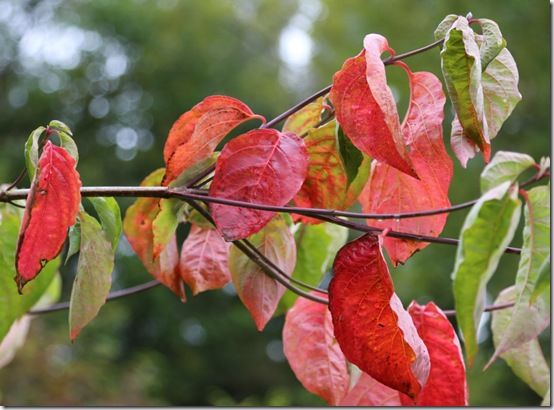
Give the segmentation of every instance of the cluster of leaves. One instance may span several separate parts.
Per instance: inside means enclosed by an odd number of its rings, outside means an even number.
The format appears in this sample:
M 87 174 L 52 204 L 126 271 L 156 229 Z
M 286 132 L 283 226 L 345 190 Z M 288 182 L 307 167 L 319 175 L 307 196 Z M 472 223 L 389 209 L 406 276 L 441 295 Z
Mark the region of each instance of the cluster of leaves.
M 69 238 L 66 259 L 80 252 L 68 313 L 71 340 L 98 314 L 110 291 L 115 252 L 122 230 L 147 271 L 185 302 L 187 285 L 194 295 L 232 283 L 260 332 L 274 315 L 286 312 L 283 339 L 285 354 L 294 372 L 305 388 L 334 405 L 466 405 L 468 401 L 464 360 L 456 332 L 442 310 L 432 302 L 422 306 L 414 301 L 406 310 L 396 294 L 383 249 L 396 267 L 429 243 L 390 235 L 390 231 L 437 238 L 445 227 L 447 211 L 426 216 L 389 219 L 366 219 L 373 231 L 349 243 L 340 219 L 324 217 L 318 210 L 346 210 L 358 201 L 366 214 L 403 213 L 450 208 L 448 195 L 454 167 L 442 141 L 445 98 L 441 81 L 431 72 L 412 72 L 380 34 L 368 34 L 358 55 L 348 59 L 334 77 L 330 91 L 289 116 L 280 131 L 242 102 L 227 96 L 209 96 L 180 117 L 169 131 L 163 154 L 165 165 L 142 180 L 141 187 L 163 187 L 189 195 L 183 200 L 177 196 L 139 198 L 127 211 L 122 224 L 118 203 L 112 198 L 88 198 L 97 216 L 90 215 L 81 204 L 77 149 L 68 127 L 56 120 L 32 133 L 26 145 L 26 166 L 32 182 L 23 215 L 9 206 L 0 207 L 1 263 L 8 273 L 15 268 L 18 291 L 26 294 L 19 299 L 6 283 L 6 302 L 13 306 L 1 321 L 2 338 L 13 323 L 32 307 L 55 276 L 64 242 Z M 524 241 L 515 285 L 499 294 L 498 304 L 513 302 L 512 308 L 494 312 L 492 327 L 496 349 L 491 361 L 500 356 L 539 394 L 548 398 L 548 367 L 536 338 L 549 324 L 550 263 L 549 244 L 549 186 L 540 186 L 527 191 L 518 188 L 518 177 L 529 168 L 538 168 L 540 177 L 549 166 L 546 161 L 539 164 L 525 154 L 499 152 L 491 159 L 491 142 L 520 99 L 517 68 L 497 25 L 491 20 L 449 15 L 434 32 L 442 47 L 441 62 L 446 88 L 456 114 L 451 126 L 451 147 L 463 166 L 480 151 L 488 164 L 481 177 L 482 194 L 469 213 L 462 228 L 452 277 L 457 319 L 470 366 L 477 355 L 477 328 L 484 309 L 486 286 L 515 233 L 521 211 L 520 193 L 525 202 Z M 409 78 L 410 105 L 402 123 L 386 77 L 384 53 L 389 53 L 388 63 L 402 67 Z M 262 126 L 232 138 L 228 137 L 237 126 L 252 120 L 262 120 Z M 188 226 L 188 235 L 182 244 L 177 243 L 176 230 L 181 222 Z M 333 276 L 327 291 L 317 288 L 332 265 Z M 297 213 L 278 213 L 270 207 L 283 207 L 292 202 Z M 293 284 L 313 290 L 309 293 L 298 290 Z M 476 33 L 469 25 L 479 25 L 482 34 Z

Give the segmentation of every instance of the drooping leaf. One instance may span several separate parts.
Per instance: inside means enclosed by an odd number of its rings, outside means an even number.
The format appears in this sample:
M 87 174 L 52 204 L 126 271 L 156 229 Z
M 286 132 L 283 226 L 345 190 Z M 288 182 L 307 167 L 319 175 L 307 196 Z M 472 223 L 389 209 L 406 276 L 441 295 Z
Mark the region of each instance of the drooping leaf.
M 373 167 L 370 178 L 359 198 L 363 211 L 369 213 L 400 213 L 450 207 L 448 191 L 453 172 L 453 164 L 444 146 L 442 132 L 443 109 L 445 98 L 440 80 L 429 72 L 412 72 L 404 65 L 410 80 L 411 97 L 408 112 L 403 124 L 402 129 L 406 145 L 410 147 L 409 157 L 419 177 L 419 180 L 403 173 L 384 163 L 376 162 Z M 446 222 L 447 213 L 424 217 L 378 220 L 366 220 L 369 225 L 422 235 L 439 236 Z M 413 253 L 426 247 L 428 243 L 409 240 L 385 237 L 384 245 L 394 265 L 405 262 Z
M 364 38 L 364 50 L 355 57 L 347 59 L 341 69 L 334 75 L 330 98 L 336 110 L 336 117 L 344 132 L 356 147 L 366 154 L 412 176 L 417 177 L 408 160 L 400 129 L 400 124 L 393 95 L 386 82 L 385 68 L 380 56 L 383 52 L 387 51 L 394 55 L 393 50 L 389 48 L 387 41 L 384 37 L 376 34 L 370 34 Z
M 16 257 L 16 266 L 17 274 L 15 279 L 20 291 L 27 282 L 35 278 L 46 263 L 56 257 L 61 250 L 66 238 L 69 227 L 75 223 L 77 214 L 79 210 L 81 181 L 75 167 L 75 160 L 62 148 L 58 147 L 47 141 L 38 163 L 37 170 L 28 196 L 19 236 Z
M 321 119 L 321 114 L 323 109 L 324 97 L 319 97 L 319 98 L 287 118 L 282 128 L 282 132 L 290 132 L 300 136 L 306 133 L 318 125 Z
M 337 149 L 335 131 L 337 126 L 333 121 L 323 126 L 309 131 L 308 135 L 304 139 L 309 159 L 307 176 L 300 190 L 296 195 L 294 199 L 295 204 L 300 207 L 311 208 L 344 209 L 346 197 L 347 183 L 347 175 Z M 322 221 L 299 214 L 296 220 L 306 223 L 318 224 Z
M 28 283 L 24 290 L 22 295 L 18 294 L 18 290 L 16 285 L 13 280 L 16 273 L 15 268 L 16 243 L 21 222 L 22 214 L 21 210 L 10 205 L 0 204 L 0 307 L 0 341 L 5 337 L 15 320 L 19 319 L 30 309 L 36 304 L 49 286 L 57 272 L 60 265 L 60 257 L 49 262 L 43 269 L 40 275 L 34 280 Z
M 341 401 L 339 405 L 342 406 L 358 406 L 371 407 L 375 406 L 379 407 L 384 406 L 401 406 L 400 396 L 399 392 L 380 383 L 366 373 L 361 373 L 361 374 L 356 384 L 350 389 L 345 397 Z
M 33 180 L 36 170 L 38 164 L 39 156 L 39 149 L 42 142 L 46 134 L 45 133 L 46 127 L 41 126 L 36 129 L 32 131 L 27 140 L 25 146 L 25 160 L 27 172 L 31 181 Z
M 174 198 L 165 198 L 159 200 L 159 211 L 152 222 L 153 242 L 153 257 L 157 258 L 165 248 L 175 235 L 178 225 L 183 217 L 185 205 L 181 200 Z
M 551 269 L 550 254 L 543 263 L 543 264 L 540 268 L 535 287 L 531 296 L 530 303 L 534 304 L 539 297 L 544 296 L 549 303 L 551 283 Z
M 491 61 L 493 61 L 506 45 L 506 42 L 496 22 L 489 19 L 480 18 L 475 20 L 481 27 L 483 39 L 483 42 L 480 47 L 480 57 L 482 70 L 485 71 Z
M 413 397 L 417 396 L 427 379 L 429 372 L 429 355 L 425 346 L 418 334 L 411 318 L 402 306 L 400 299 L 396 296 L 390 274 L 380 250 L 379 240 L 376 236 L 368 234 L 347 244 L 338 252 L 333 265 L 334 276 L 329 286 L 329 308 L 332 315 L 336 338 L 347 359 L 379 382 L 387 386 Z
M 476 332 L 484 306 L 486 286 L 495 271 L 501 256 L 513 237 L 519 221 L 520 213 L 520 202 L 517 196 L 517 189 L 510 186 L 510 182 L 506 182 L 486 192 L 472 208 L 466 218 L 460 234 L 460 242 L 458 246 L 454 270 L 452 274 L 456 313 L 458 325 L 463 335 L 467 358 L 471 367 L 478 349 Z
M 296 264 L 292 275 L 295 279 L 300 280 L 313 286 L 317 286 L 321 281 L 326 272 L 330 269 L 333 259 L 338 250 L 347 242 L 348 230 L 342 226 L 326 223 L 317 225 L 300 225 L 294 236 L 296 241 L 297 255 Z M 289 309 L 294 303 L 299 296 L 288 289 L 280 300 L 278 312 L 283 312 Z
M 550 371 L 537 338 L 535 338 L 500 354 L 500 357 L 505 360 L 515 374 L 535 391 L 541 397 L 545 395 L 550 385 Z M 497 347 L 509 325 L 510 325 L 513 312 L 512 308 L 493 311 L 492 316 L 491 326 L 494 343 Z M 514 302 L 517 296 L 516 288 L 513 286 L 503 290 L 496 299 L 494 303 L 499 304 Z M 527 312 L 529 320 L 533 320 L 537 314 L 536 310 L 530 308 Z
M 441 55 L 441 65 L 449 95 L 463 130 L 463 137 L 472 141 L 483 153 L 485 162 L 488 162 L 490 155 L 490 141 L 484 111 L 484 99 L 482 83 L 482 72 L 479 48 L 475 39 L 475 35 L 469 26 L 467 19 L 459 16 L 446 35 Z
M 191 288 L 194 295 L 207 290 L 220 289 L 232 280 L 227 264 L 230 244 L 223 240 L 218 232 L 214 229 L 201 228 L 193 225 L 182 247 L 180 259 L 180 274 L 185 283 Z
M 498 133 L 503 124 L 510 115 L 522 97 L 518 89 L 519 76 L 517 66 L 514 59 L 507 48 L 503 48 L 496 57 L 495 59 L 490 62 L 482 75 L 482 82 L 484 97 L 484 110 L 488 128 L 489 138 L 492 140 Z
M 308 165 L 308 154 L 303 140 L 293 134 L 280 132 L 273 129 L 258 129 L 247 132 L 227 143 L 217 161 L 215 173 L 209 192 L 211 196 L 254 203 L 281 206 L 289 202 L 299 190 L 306 177 Z M 227 241 L 242 239 L 259 231 L 273 216 L 275 212 L 233 207 L 226 205 L 211 203 L 210 208 L 215 224 Z
M 489 363 L 493 361 L 502 353 L 536 337 L 550 324 L 550 306 L 542 300 L 537 300 L 535 304 L 530 305 L 530 300 L 538 278 L 541 267 L 550 254 L 550 195 L 548 186 L 539 186 L 528 191 L 526 203 L 524 208 L 525 222 L 523 233 L 523 244 L 515 283 L 516 301 L 509 325 L 503 331 L 502 338 L 495 343 L 496 350 Z
M 80 212 L 79 216 L 81 228 L 81 244 L 76 274 L 71 293 L 69 312 L 70 339 L 74 341 L 84 327 L 94 319 L 105 302 L 111 288 L 112 274 L 114 263 L 114 250 L 110 241 L 106 236 L 99 222 L 93 217 L 84 212 Z
M 453 327 L 442 311 L 432 302 L 422 306 L 413 301 L 409 306 L 408 311 L 413 320 L 419 335 L 425 344 L 429 352 L 431 364 L 431 368 L 427 382 L 414 401 L 405 395 L 400 396 L 403 405 L 428 406 L 468 406 L 468 396 L 465 369 L 460 343 Z
M 240 299 L 250 312 L 258 330 L 262 330 L 274 313 L 280 299 L 285 291 L 285 287 L 269 276 L 255 263 L 234 246 L 231 246 L 229 254 L 228 265 L 234 285 Z M 294 239 L 285 221 L 281 216 L 277 215 L 260 231 L 247 239 L 266 257 L 288 275 L 292 274 L 296 261 L 296 249 Z
M 74 255 L 79 252 L 80 246 L 80 238 L 81 234 L 80 227 L 80 223 L 78 219 L 75 224 L 69 228 L 68 235 L 68 248 L 64 263 L 67 264 L 68 260 Z
M 445 17 L 437 27 L 434 32 L 434 36 L 436 40 L 444 39 L 447 33 L 458 18 L 459 16 L 454 14 L 450 14 Z
M 115 251 L 119 242 L 120 236 L 121 238 L 122 226 L 121 215 L 119 206 L 116 200 L 112 197 L 89 197 L 89 199 L 96 211 L 100 220 L 104 234 L 107 240 L 110 241 L 112 248 Z
M 330 405 L 337 405 L 345 395 L 349 386 L 349 377 L 346 360 L 339 346 L 334 340 L 332 319 L 327 306 L 301 297 L 287 313 L 283 329 L 283 343 L 284 353 L 292 370 L 298 379 L 307 390 L 321 397 Z
M 253 113 L 248 106 L 235 98 L 217 95 L 208 97 L 181 116 L 173 125 L 170 131 L 164 147 L 164 158 L 166 165 L 166 173 L 162 184 L 167 185 L 189 167 L 212 154 L 220 141 L 233 129 L 240 124 L 251 119 L 258 118 L 265 122 L 264 118 Z
M 74 136 L 70 128 L 64 123 L 58 120 L 52 120 L 48 125 L 48 127 L 51 132 L 54 131 L 58 135 L 60 142 L 60 146 L 66 150 L 75 160 L 77 164 L 79 158 L 78 149 L 76 144 L 72 137 Z
M 480 182 L 482 194 L 483 193 L 501 184 L 506 181 L 514 182 L 519 176 L 523 172 L 534 165 L 535 161 L 529 155 L 515 152 L 503 151 L 498 151 L 494 156 L 491 161 L 482 172 Z
M 133 249 L 145 267 L 148 272 L 177 295 L 182 301 L 186 300 L 183 284 L 179 274 L 179 255 L 175 237 L 173 237 L 166 247 L 157 258 L 153 258 L 153 242 L 152 223 L 159 211 L 159 199 L 142 197 L 136 200 L 134 204 L 127 209 L 123 223 L 123 231 Z M 165 171 L 164 167 L 150 173 L 142 182 L 140 186 L 159 186 Z

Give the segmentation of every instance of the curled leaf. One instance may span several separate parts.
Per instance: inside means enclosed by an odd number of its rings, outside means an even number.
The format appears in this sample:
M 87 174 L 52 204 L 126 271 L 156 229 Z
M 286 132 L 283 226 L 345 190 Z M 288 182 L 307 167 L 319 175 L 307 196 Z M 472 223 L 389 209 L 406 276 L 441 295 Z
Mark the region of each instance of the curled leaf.
M 483 193 L 501 184 L 506 181 L 514 182 L 525 170 L 533 166 L 536 162 L 529 155 L 515 152 L 502 151 L 498 151 L 482 172 L 480 181 L 481 191 Z
M 145 267 L 148 272 L 177 295 L 182 301 L 186 300 L 183 284 L 179 274 L 179 257 L 175 235 L 163 250 L 158 257 L 154 258 L 153 253 L 153 239 L 152 224 L 159 211 L 159 199 L 142 197 L 136 200 L 134 204 L 127 209 L 123 223 L 123 231 L 131 246 Z M 164 167 L 150 173 L 142 182 L 140 186 L 158 186 L 161 182 L 165 171 Z
M 367 234 L 343 247 L 337 255 L 333 266 L 334 276 L 329 286 L 329 307 L 333 320 L 336 339 L 347 359 L 382 384 L 411 396 L 415 398 L 427 381 L 430 365 L 428 352 L 417 332 L 411 317 L 403 308 L 401 302 L 395 293 L 389 271 L 380 250 L 379 240 L 376 236 Z
M 17 274 L 15 279 L 18 285 L 20 292 L 25 284 L 36 277 L 45 264 L 56 257 L 61 250 L 66 238 L 69 227 L 75 223 L 81 197 L 80 193 L 81 181 L 75 167 L 75 160 L 62 148 L 54 145 L 48 140 L 38 162 L 38 167 L 28 197 L 19 235 L 16 257 L 16 264 Z
M 219 143 L 233 128 L 250 119 L 257 118 L 265 122 L 264 118 L 253 113 L 248 106 L 235 98 L 217 95 L 208 97 L 181 116 L 173 125 L 170 131 L 164 147 L 164 158 L 166 165 L 166 172 L 162 184 L 167 185 L 189 167 L 211 155 Z
M 231 276 L 227 264 L 229 248 L 230 245 L 222 239 L 218 232 L 214 229 L 203 228 L 193 225 L 182 247 L 180 259 L 180 274 L 185 283 L 191 288 L 194 295 L 207 290 L 217 289 L 221 288 L 231 281 Z
M 226 144 L 216 163 L 215 175 L 209 190 L 211 196 L 254 203 L 281 206 L 289 202 L 299 190 L 306 177 L 308 164 L 308 154 L 303 140 L 293 134 L 280 132 L 273 129 L 256 129 L 239 136 Z M 227 241 L 242 239 L 258 231 L 274 216 L 275 212 L 235 207 L 211 202 L 210 207 L 215 224 Z
M 298 379 L 307 390 L 321 397 L 330 405 L 337 405 L 346 394 L 349 384 L 349 377 L 346 360 L 339 346 L 334 340 L 332 319 L 327 306 L 300 297 L 287 313 L 283 330 L 283 343 L 284 353 L 292 370 Z

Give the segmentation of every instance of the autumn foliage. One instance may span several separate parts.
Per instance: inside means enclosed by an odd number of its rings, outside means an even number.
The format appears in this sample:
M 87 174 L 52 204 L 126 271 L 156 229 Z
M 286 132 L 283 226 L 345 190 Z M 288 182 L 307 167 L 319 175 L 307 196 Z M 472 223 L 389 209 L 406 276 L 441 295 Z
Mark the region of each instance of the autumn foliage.
M 548 175 L 549 163 L 545 158 L 538 164 L 528 155 L 501 151 L 492 156 L 492 141 L 520 99 L 517 68 L 497 25 L 492 20 L 449 15 L 434 32 L 438 41 L 418 53 L 439 46 L 444 83 L 430 71 L 413 72 L 404 61 L 411 54 L 397 55 L 383 35 L 367 34 L 360 53 L 346 60 L 333 77 L 331 86 L 280 118 L 270 122 L 237 99 L 226 96 L 209 96 L 179 117 L 169 131 L 163 153 L 164 167 L 150 173 L 139 186 L 161 189 L 137 199 L 122 219 L 114 198 L 89 198 L 97 216 L 90 215 L 81 204 L 81 181 L 76 169 L 76 147 L 69 128 L 57 121 L 32 133 L 26 147 L 26 162 L 32 180 L 20 226 L 15 258 L 16 280 L 20 293 L 27 282 L 34 280 L 45 265 L 55 263 L 69 236 L 66 259 L 79 251 L 79 260 L 70 303 L 70 337 L 73 341 L 98 312 L 109 296 L 115 251 L 122 231 L 147 271 L 185 303 L 188 286 L 193 296 L 232 284 L 260 332 L 276 314 L 286 312 L 283 334 L 284 353 L 295 375 L 305 388 L 333 406 L 467 406 L 466 368 L 458 335 L 446 313 L 433 302 L 422 305 L 413 300 L 407 309 L 397 294 L 386 257 L 394 268 L 433 242 L 457 244 L 458 250 L 452 273 L 457 323 L 463 337 L 467 363 L 472 365 L 478 352 L 477 329 L 485 307 L 486 286 L 505 251 L 522 254 L 514 288 L 499 297 L 511 301 L 508 310 L 493 314 L 493 333 L 497 350 L 491 362 L 500 356 L 543 397 L 550 384 L 531 373 L 546 366 L 536 338 L 549 325 L 549 223 L 550 209 L 547 186 L 524 190 L 517 180 L 528 168 L 537 171 L 530 183 Z M 447 96 L 455 113 L 450 129 L 450 147 L 463 167 L 480 151 L 487 165 L 481 176 L 482 196 L 473 203 L 457 240 L 440 238 L 448 217 L 453 164 L 445 146 L 443 132 Z M 387 65 L 401 66 L 408 78 L 410 101 L 402 122 L 387 77 Z M 525 206 L 522 250 L 508 248 L 520 220 L 522 202 Z M 234 129 L 253 119 L 262 121 L 260 127 L 230 138 Z M 345 226 L 364 233 L 347 244 Z M 177 227 L 184 223 L 187 238 L 179 244 Z M 366 224 L 351 222 L 346 216 L 365 219 Z M 0 208 L 0 229 L 5 229 L 2 214 L 8 206 Z M 327 273 L 332 277 L 326 290 L 322 284 Z M 364 212 L 343 212 L 354 205 Z M 276 123 L 287 118 L 281 130 Z

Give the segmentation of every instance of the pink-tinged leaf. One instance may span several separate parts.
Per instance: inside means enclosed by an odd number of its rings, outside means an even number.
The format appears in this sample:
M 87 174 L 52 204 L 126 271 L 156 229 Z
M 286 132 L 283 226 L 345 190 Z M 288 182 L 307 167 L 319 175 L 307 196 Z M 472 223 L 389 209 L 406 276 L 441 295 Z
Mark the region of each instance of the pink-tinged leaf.
M 181 276 L 187 285 L 191 288 L 194 295 L 207 290 L 220 289 L 232 280 L 227 265 L 228 254 L 230 245 L 222 239 L 218 232 L 214 229 L 202 228 L 192 224 L 190 232 L 183 244 L 180 261 L 180 270 Z
M 379 240 L 376 236 L 367 234 L 343 247 L 336 256 L 333 269 L 334 275 L 329 287 L 329 307 L 332 315 L 336 338 L 347 359 L 382 384 L 413 397 L 417 396 L 428 377 L 430 365 L 428 352 L 416 329 L 410 316 L 403 308 L 401 302 L 395 293 L 389 271 L 380 250 Z
M 20 293 L 25 284 L 36 277 L 46 263 L 56 257 L 60 252 L 65 241 L 69 227 L 75 224 L 81 198 L 80 193 L 81 181 L 78 173 L 75 168 L 76 164 L 75 160 L 66 150 L 47 141 L 38 162 L 38 166 L 29 193 L 20 230 L 16 254 L 16 262 L 17 274 L 15 278 Z
M 465 136 L 461 125 L 456 115 L 452 122 L 451 128 L 452 128 L 450 141 L 452 150 L 462 166 L 462 167 L 467 168 L 467 162 L 474 157 L 480 150 L 478 146 L 470 139 Z M 488 155 L 490 156 L 490 145 L 486 145 L 489 151 Z
M 309 158 L 308 174 L 300 190 L 294 199 L 295 204 L 300 207 L 311 208 L 344 209 L 348 184 L 346 172 L 338 151 L 336 136 L 336 122 L 331 122 L 321 127 L 313 130 L 304 138 Z M 302 222 L 315 224 L 323 222 L 307 216 L 300 215 L 295 219 Z
M 393 53 L 384 37 L 374 34 L 369 34 L 364 40 L 365 50 L 358 55 L 347 60 L 341 69 L 333 76 L 333 86 L 330 93 L 330 98 L 336 110 L 336 118 L 346 134 L 357 148 L 368 155 L 416 178 L 417 176 L 409 161 L 402 137 L 399 120 L 392 93 L 387 85 L 384 65 L 380 57 L 385 50 Z
M 411 93 L 409 109 L 402 126 L 402 130 L 406 145 L 410 147 L 409 157 L 419 177 L 418 180 L 382 162 L 374 163 L 370 178 L 359 198 L 363 211 L 369 213 L 398 213 L 419 211 L 449 207 L 448 191 L 453 173 L 453 164 L 444 146 L 442 130 L 443 110 L 445 99 L 440 80 L 430 72 L 419 72 L 413 73 L 402 63 L 409 76 Z M 444 213 L 432 216 L 391 220 L 366 220 L 369 225 L 405 232 L 437 237 L 443 230 L 448 214 Z M 405 262 L 412 254 L 426 247 L 429 243 L 385 237 L 384 245 L 394 265 Z
M 347 392 L 350 378 L 348 372 L 346 360 L 334 338 L 332 319 L 327 306 L 304 298 L 299 298 L 287 313 L 283 330 L 283 341 L 284 353 L 292 370 L 298 379 L 307 390 L 321 397 L 330 405 L 337 405 Z
M 253 261 L 233 245 L 229 253 L 228 265 L 235 288 L 240 299 L 250 312 L 255 322 L 257 329 L 261 331 L 274 313 L 281 298 L 285 291 L 285 287 L 269 276 Z M 294 238 L 282 216 L 277 215 L 260 231 L 248 239 L 264 256 L 270 260 L 288 275 L 292 274 L 296 261 L 296 248 Z
M 339 405 L 342 406 L 397 406 L 401 406 L 400 396 L 399 392 L 378 382 L 366 373 L 362 373 L 358 381 L 354 386 L 342 400 Z
M 152 224 L 159 212 L 159 198 L 145 198 L 139 198 L 127 209 L 123 223 L 123 231 L 131 246 L 149 273 L 171 290 L 184 302 L 186 299 L 183 284 L 179 274 L 179 255 L 175 236 L 171 239 L 167 245 L 160 253 L 158 257 L 154 258 L 153 253 L 154 240 L 153 237 Z M 149 174 L 142 182 L 140 186 L 159 186 L 162 180 L 165 170 L 163 167 Z
M 180 117 L 173 125 L 170 131 L 164 147 L 164 158 L 166 165 L 166 174 L 162 183 L 166 185 L 177 177 L 190 166 L 210 156 L 221 141 L 230 131 L 240 124 L 251 119 L 257 118 L 265 122 L 265 118 L 253 113 L 248 106 L 235 98 L 217 95 L 208 97 Z
M 282 133 L 273 129 L 256 129 L 239 136 L 226 144 L 216 163 L 215 174 L 209 192 L 211 196 L 260 204 L 282 206 L 288 203 L 300 189 L 306 177 L 308 165 L 308 154 L 303 140 L 291 133 Z M 243 239 L 259 231 L 274 216 L 275 212 L 235 207 L 226 205 L 211 203 L 210 208 L 215 224 L 227 241 Z
M 419 335 L 425 344 L 429 352 L 431 363 L 431 368 L 427 382 L 414 401 L 405 395 L 399 395 L 403 405 L 416 406 L 468 406 L 468 396 L 465 369 L 460 343 L 453 327 L 442 311 L 432 302 L 422 306 L 413 301 L 408 309 Z
M 320 97 L 297 112 L 288 117 L 282 128 L 282 132 L 289 132 L 301 136 L 315 127 L 320 123 L 322 111 L 324 107 L 324 97 Z

